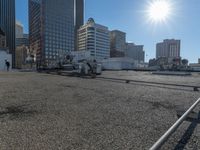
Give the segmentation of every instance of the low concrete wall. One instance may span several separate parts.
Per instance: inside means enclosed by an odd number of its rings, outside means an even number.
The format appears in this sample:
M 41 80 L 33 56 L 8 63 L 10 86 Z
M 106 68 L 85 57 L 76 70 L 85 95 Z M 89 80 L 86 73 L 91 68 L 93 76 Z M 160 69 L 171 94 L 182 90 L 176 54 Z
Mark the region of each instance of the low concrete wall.
M 193 75 L 189 72 L 184 72 L 170 71 L 155 71 L 157 72 L 152 72 L 152 74 L 157 75 L 168 75 L 181 76 L 188 76 Z
M 130 69 L 134 69 L 135 65 L 134 64 L 134 60 L 129 58 L 108 58 L 110 59 L 102 60 L 101 65 L 102 63 L 102 68 L 105 70 L 121 70 Z
M 10 68 L 12 65 L 12 55 L 7 53 L 5 50 L 1 50 L 0 48 L 0 71 L 5 71 L 6 70 L 5 61 L 6 60 L 10 62 Z

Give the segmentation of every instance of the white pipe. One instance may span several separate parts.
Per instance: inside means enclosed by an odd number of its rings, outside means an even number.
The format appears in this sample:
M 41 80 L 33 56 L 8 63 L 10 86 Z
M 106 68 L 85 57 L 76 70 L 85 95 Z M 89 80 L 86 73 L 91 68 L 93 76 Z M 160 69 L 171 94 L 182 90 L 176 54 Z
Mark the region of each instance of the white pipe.
M 149 149 L 151 150 L 159 150 L 161 147 L 168 139 L 177 129 L 183 122 L 193 110 L 200 102 L 200 97 L 187 111 L 183 114 L 181 118 L 178 119 L 174 125 L 170 128 L 168 130 L 154 145 Z

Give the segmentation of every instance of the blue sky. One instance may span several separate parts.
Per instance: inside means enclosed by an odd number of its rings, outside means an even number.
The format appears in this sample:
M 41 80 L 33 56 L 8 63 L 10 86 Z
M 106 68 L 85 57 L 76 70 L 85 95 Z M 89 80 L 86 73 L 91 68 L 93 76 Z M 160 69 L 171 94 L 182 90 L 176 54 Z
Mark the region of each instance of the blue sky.
M 156 25 L 151 23 L 147 21 L 147 15 L 145 12 L 147 9 L 149 4 L 147 3 L 152 0 L 86 0 L 85 11 L 85 22 L 89 17 L 93 17 L 97 23 L 108 26 L 110 30 L 117 29 L 121 30 L 127 33 L 127 40 L 139 45 L 144 45 L 144 48 L 147 55 L 146 60 L 150 59 L 155 57 L 155 47 L 156 43 L 160 42 L 164 39 L 169 38 L 181 39 L 181 57 L 186 58 L 191 62 L 197 62 L 197 59 L 200 58 L 200 0 L 177 0 L 174 2 L 171 0 L 173 8 L 173 13 L 168 20 L 164 23 L 160 23 Z M 16 0 L 16 18 L 24 25 L 24 29 L 27 34 L 28 30 L 28 0 Z

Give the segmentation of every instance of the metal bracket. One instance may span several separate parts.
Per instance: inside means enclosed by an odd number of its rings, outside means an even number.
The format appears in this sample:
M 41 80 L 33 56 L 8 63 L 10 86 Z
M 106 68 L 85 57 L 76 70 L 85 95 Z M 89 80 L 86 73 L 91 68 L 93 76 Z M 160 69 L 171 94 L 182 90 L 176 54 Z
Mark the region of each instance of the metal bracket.
M 193 90 L 197 92 L 199 91 L 199 88 L 198 87 L 194 87 Z
M 199 125 L 200 122 L 199 113 L 192 111 L 187 117 L 185 120 L 185 121 L 194 122 L 194 121 L 198 123 Z M 182 117 L 185 111 L 181 110 L 178 110 L 177 113 L 177 117 L 180 118 Z

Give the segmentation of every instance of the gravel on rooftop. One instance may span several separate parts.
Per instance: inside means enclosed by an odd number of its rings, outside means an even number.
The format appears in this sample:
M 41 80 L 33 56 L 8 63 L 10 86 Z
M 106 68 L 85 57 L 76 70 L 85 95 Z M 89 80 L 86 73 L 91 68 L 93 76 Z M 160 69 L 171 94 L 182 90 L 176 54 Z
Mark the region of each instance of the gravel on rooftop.
M 0 149 L 3 150 L 47 150 L 106 150 L 145 150 L 150 148 L 158 139 L 177 119 L 177 109 L 185 110 L 191 106 L 200 96 L 200 92 L 195 92 L 191 89 L 183 89 L 179 87 L 173 87 L 149 85 L 133 83 L 128 84 L 121 82 L 111 81 L 100 79 L 90 79 L 34 73 L 10 72 L 11 73 L 0 72 Z M 161 149 L 167 150 L 176 148 L 185 149 L 200 149 L 200 125 L 185 121 L 166 143 Z M 151 75 L 149 72 L 142 72 L 122 71 L 114 72 L 110 71 L 103 73 L 102 77 L 107 77 L 151 81 L 159 81 L 167 83 L 200 84 L 200 75 L 196 74 L 188 77 Z M 198 114 L 200 107 L 194 109 Z M 184 139 L 183 134 L 188 136 Z

